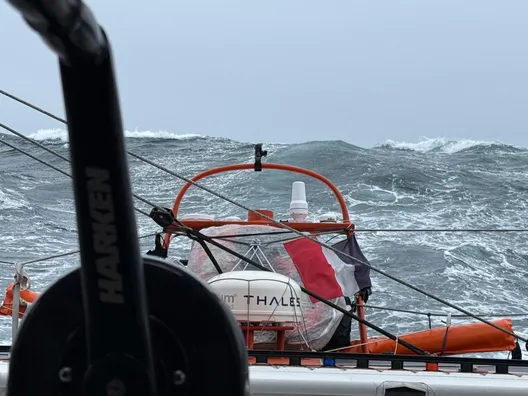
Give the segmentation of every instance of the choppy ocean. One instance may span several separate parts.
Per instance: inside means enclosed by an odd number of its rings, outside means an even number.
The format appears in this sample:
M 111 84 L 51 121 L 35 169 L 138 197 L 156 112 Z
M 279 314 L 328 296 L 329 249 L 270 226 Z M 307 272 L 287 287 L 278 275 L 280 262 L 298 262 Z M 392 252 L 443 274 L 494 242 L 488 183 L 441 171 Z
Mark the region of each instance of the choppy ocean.
M 528 228 L 528 150 L 495 142 L 447 141 L 440 139 L 425 139 L 418 143 L 388 142 L 372 148 L 362 148 L 339 141 L 320 141 L 297 144 L 263 143 L 269 154 L 265 161 L 291 164 L 312 169 L 331 179 L 342 191 L 348 203 L 352 218 L 357 228 Z M 528 233 L 358 232 L 358 241 L 371 264 L 475 313 L 486 314 L 528 313 Z M 71 183 L 71 179 L 0 143 L 0 260 L 16 262 L 41 258 L 78 249 Z M 253 161 L 253 144 L 218 138 L 137 131 L 127 133 L 127 149 L 188 177 L 213 166 Z M 331 194 L 318 182 L 283 172 L 267 171 L 258 174 L 248 171 L 231 173 L 205 179 L 203 185 L 251 207 L 273 209 L 277 217 L 287 217 L 292 182 L 299 179 L 306 182 L 311 215 L 339 211 Z M 366 318 L 390 331 L 398 333 L 427 328 L 427 312 L 455 312 L 438 303 L 373 272 L 373 293 L 368 304 L 419 311 L 424 315 L 368 309 Z M 134 193 L 160 206 L 170 207 L 183 182 L 129 156 Z M 244 210 L 193 187 L 182 204 L 184 212 L 245 216 Z M 34 290 L 43 290 L 60 275 L 80 264 L 76 255 L 31 264 L 27 267 Z M 42 130 L 30 137 L 68 157 L 66 132 L 62 130 Z M 69 164 L 12 135 L 0 135 L 5 140 L 69 173 Z M 159 231 L 157 225 L 147 217 L 136 215 L 140 235 Z M 0 264 L 0 287 L 2 294 L 13 275 L 12 264 Z M 11 343 L 10 318 L 0 317 L 0 344 Z M 517 333 L 528 337 L 528 316 L 512 318 Z M 183 240 L 170 246 L 173 256 L 184 257 L 191 244 Z M 143 252 L 153 247 L 153 238 L 141 241 Z M 149 211 L 145 204 L 136 201 L 136 207 Z M 433 325 L 439 325 L 444 317 L 433 319 Z M 472 321 L 463 318 L 455 323 Z

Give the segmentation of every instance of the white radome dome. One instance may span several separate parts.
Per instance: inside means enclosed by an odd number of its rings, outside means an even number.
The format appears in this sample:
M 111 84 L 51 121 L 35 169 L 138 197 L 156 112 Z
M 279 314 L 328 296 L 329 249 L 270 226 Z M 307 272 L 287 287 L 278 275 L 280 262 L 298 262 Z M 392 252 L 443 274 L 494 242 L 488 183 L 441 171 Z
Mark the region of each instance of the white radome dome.
M 235 271 L 223 273 L 213 277 L 208 282 L 211 287 L 218 295 L 220 299 L 228 305 L 238 321 L 243 322 L 301 322 L 301 289 L 298 283 L 286 276 L 278 273 L 263 271 L 247 271 Z

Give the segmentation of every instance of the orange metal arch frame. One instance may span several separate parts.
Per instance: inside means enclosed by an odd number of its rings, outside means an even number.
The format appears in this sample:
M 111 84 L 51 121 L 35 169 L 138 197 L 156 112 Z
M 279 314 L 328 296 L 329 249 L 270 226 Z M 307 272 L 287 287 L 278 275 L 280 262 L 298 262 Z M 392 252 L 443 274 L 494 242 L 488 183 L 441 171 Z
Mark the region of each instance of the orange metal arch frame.
M 263 163 L 262 165 L 262 169 L 282 170 L 305 175 L 316 179 L 324 183 L 331 189 L 339 203 L 343 218 L 343 222 L 349 223 L 349 213 L 344 198 L 339 190 L 330 180 L 316 172 L 303 168 L 285 164 Z M 246 163 L 247 164 L 236 164 L 218 167 L 207 170 L 196 175 L 191 179 L 193 182 L 197 182 L 202 179 L 217 174 L 240 170 L 253 170 L 255 165 Z M 175 200 L 173 207 L 174 216 L 177 218 L 181 202 L 186 192 L 192 185 L 192 183 L 187 183 L 180 191 Z
M 308 230 L 308 226 L 315 227 L 321 230 L 335 228 L 340 224 L 352 231 L 354 226 L 350 221 L 349 212 L 344 199 L 339 189 L 327 178 L 314 171 L 303 168 L 285 164 L 267 163 L 262 163 L 262 169 L 280 170 L 309 176 L 320 181 L 330 188 L 339 203 L 343 219 L 342 223 L 321 223 L 315 224 L 305 223 L 287 222 L 288 226 L 299 231 L 304 231 Z M 263 218 L 260 220 L 251 220 L 239 222 L 233 221 L 204 221 L 196 220 L 180 221 L 187 227 L 194 229 L 231 224 L 242 224 L 246 225 L 257 224 L 267 224 L 271 226 L 281 227 Z M 191 181 L 196 182 L 207 177 L 222 173 L 243 170 L 254 170 L 254 164 L 249 163 L 228 165 L 209 169 L 194 176 Z M 177 220 L 181 203 L 187 191 L 193 184 L 188 181 L 179 192 L 174 202 L 172 210 L 175 217 Z M 367 340 L 367 333 L 365 324 L 359 323 L 360 335 L 363 353 L 368 351 L 366 344 Z M 364 319 L 364 312 L 361 299 L 362 298 L 358 297 L 358 316 Z M 170 242 L 170 227 L 166 228 L 165 245 L 168 249 Z

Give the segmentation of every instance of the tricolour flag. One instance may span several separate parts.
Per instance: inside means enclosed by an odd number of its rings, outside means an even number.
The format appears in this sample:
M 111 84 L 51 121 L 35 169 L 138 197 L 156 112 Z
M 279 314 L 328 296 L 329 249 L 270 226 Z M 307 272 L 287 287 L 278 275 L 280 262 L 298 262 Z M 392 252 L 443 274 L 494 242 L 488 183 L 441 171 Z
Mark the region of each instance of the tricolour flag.
M 308 238 L 300 238 L 284 243 L 285 248 L 297 269 L 305 288 L 326 299 L 331 299 L 339 297 L 352 297 L 360 291 L 365 302 L 371 292 L 370 268 L 356 260 L 369 264 L 367 260 L 362 253 L 354 235 L 348 238 L 333 245 L 340 252 L 345 253 L 358 260 L 352 259 L 327 248 Z M 312 302 L 318 302 L 315 298 L 311 297 Z

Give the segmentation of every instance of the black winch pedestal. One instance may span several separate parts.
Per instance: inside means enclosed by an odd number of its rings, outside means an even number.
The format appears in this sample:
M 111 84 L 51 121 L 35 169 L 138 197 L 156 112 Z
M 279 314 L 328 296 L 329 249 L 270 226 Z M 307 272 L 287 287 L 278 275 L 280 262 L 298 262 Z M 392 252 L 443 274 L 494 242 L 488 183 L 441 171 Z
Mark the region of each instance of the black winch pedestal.
M 137 233 L 119 103 L 109 41 L 88 7 L 78 0 L 10 0 L 27 22 L 58 55 L 67 117 L 81 260 L 80 267 L 57 281 L 42 294 L 27 313 L 13 344 L 7 392 L 9 396 L 36 395 L 46 396 L 57 395 L 153 396 L 172 395 L 248 395 L 248 359 L 242 335 L 234 317 L 207 285 L 181 266 L 172 266 L 158 257 L 141 258 Z

